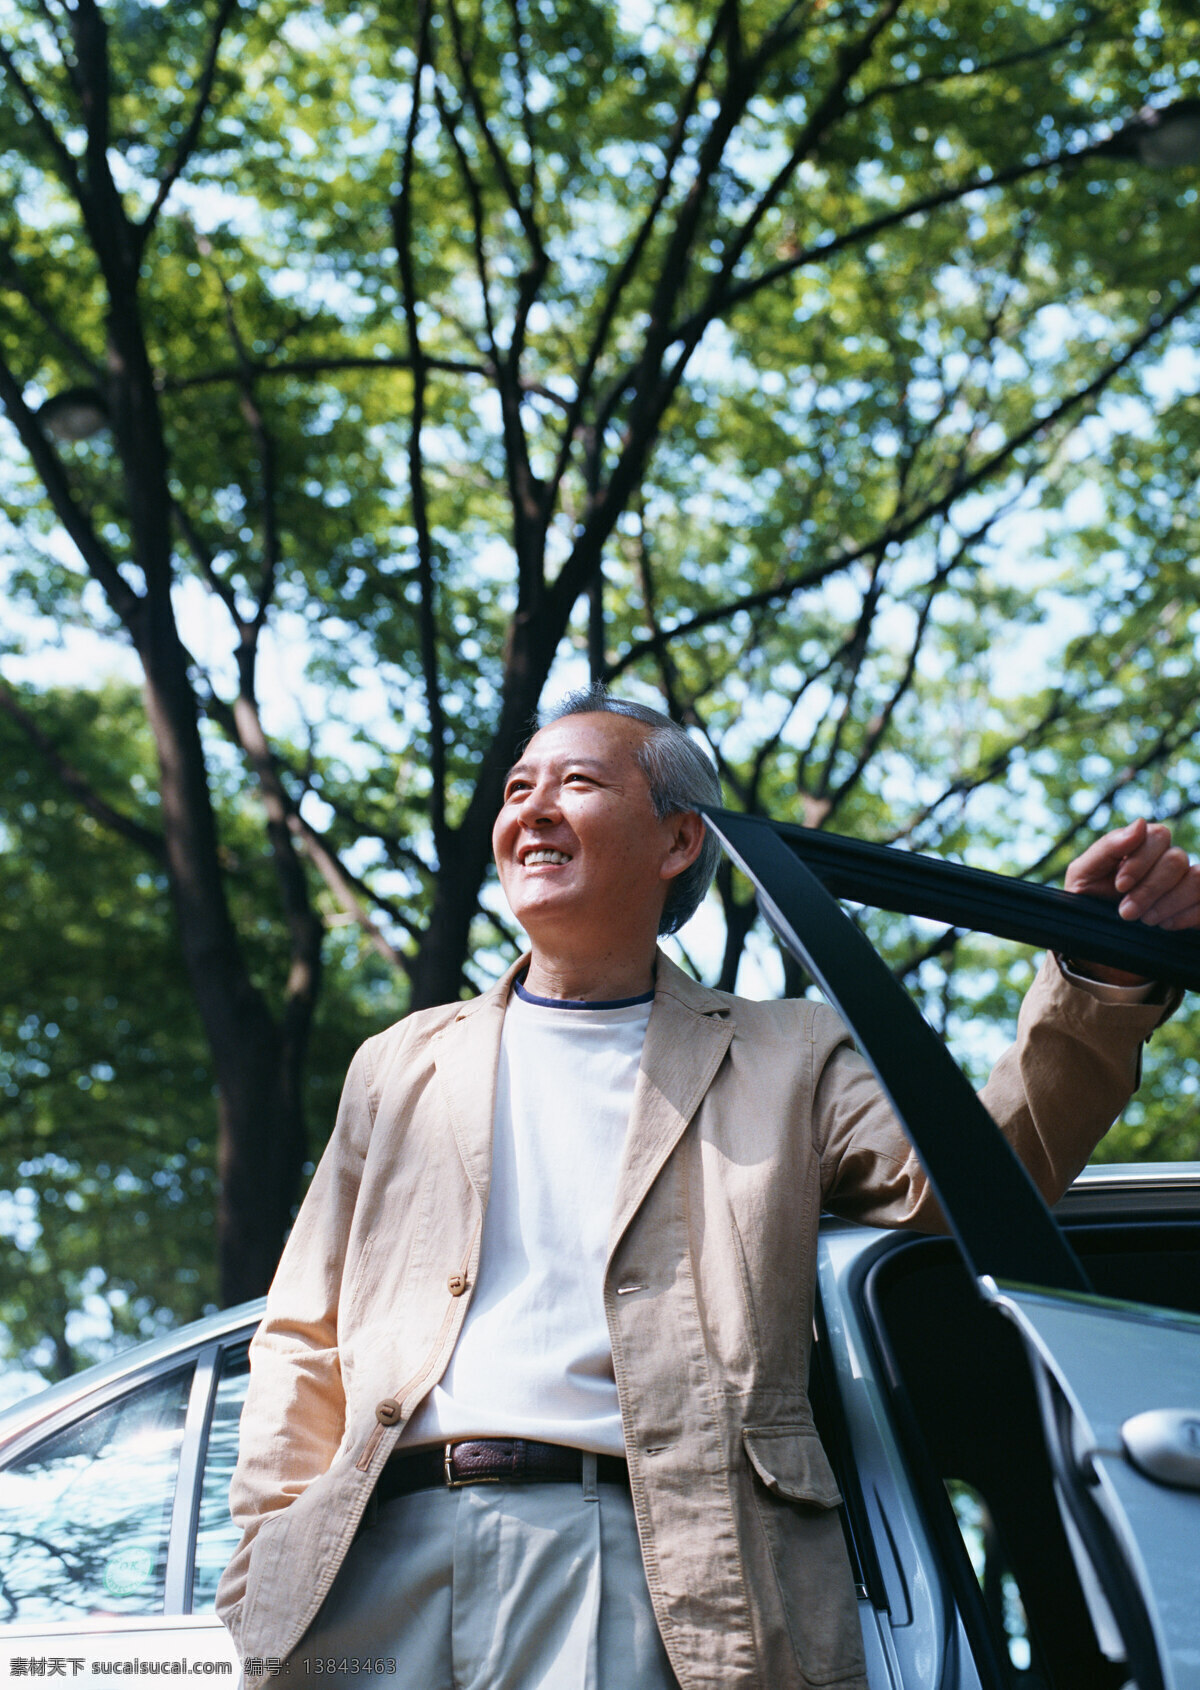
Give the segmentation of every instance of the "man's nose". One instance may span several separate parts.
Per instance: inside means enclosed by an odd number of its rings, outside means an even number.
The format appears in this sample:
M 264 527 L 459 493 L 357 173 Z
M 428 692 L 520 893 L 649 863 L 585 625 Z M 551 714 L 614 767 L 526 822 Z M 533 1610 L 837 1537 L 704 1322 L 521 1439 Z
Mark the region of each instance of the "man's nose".
M 551 822 L 557 819 L 559 815 L 556 790 L 548 781 L 530 787 L 525 793 L 518 807 L 518 817 L 523 825 L 535 825 L 539 822 Z

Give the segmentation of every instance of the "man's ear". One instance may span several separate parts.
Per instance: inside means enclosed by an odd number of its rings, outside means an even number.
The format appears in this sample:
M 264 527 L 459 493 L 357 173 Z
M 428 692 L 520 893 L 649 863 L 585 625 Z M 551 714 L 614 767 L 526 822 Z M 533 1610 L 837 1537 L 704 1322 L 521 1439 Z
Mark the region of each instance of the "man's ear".
M 673 879 L 686 870 L 697 859 L 703 844 L 706 830 L 704 822 L 696 811 L 681 811 L 671 817 L 673 836 L 670 850 L 662 865 L 661 874 L 663 879 Z

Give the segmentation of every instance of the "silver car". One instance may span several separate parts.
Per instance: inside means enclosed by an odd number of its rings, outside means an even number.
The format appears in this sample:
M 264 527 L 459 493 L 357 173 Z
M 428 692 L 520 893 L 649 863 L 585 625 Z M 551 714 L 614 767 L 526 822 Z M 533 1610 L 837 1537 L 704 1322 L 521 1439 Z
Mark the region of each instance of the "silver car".
M 873 1690 L 1200 1690 L 1200 1165 L 1087 1170 L 1051 1218 L 942 1046 L 830 894 L 970 925 L 1200 987 L 1200 949 L 1194 940 L 1129 928 L 1106 906 L 905 854 L 715 811 L 708 819 L 756 885 L 766 916 L 849 1023 L 906 1125 L 940 1196 L 955 1239 L 886 1234 L 826 1217 L 819 1238 L 819 1308 L 810 1387 L 819 1427 L 837 1472 Z M 262 1305 L 250 1304 L 206 1320 L 18 1404 L 0 1418 L 0 1679 L 117 1677 L 144 1671 L 232 1679 L 238 1663 L 212 1608 L 217 1580 L 237 1538 L 226 1511 L 251 1336 Z
M 170 1675 L 237 1679 L 238 1663 L 230 1639 L 213 1612 L 216 1583 L 238 1539 L 228 1513 L 228 1490 L 237 1450 L 238 1422 L 248 1379 L 247 1347 L 264 1306 L 259 1301 L 200 1321 L 170 1337 L 143 1345 L 16 1405 L 0 1418 L 0 1684 L 36 1677 L 72 1679 L 142 1676 L 156 1664 Z

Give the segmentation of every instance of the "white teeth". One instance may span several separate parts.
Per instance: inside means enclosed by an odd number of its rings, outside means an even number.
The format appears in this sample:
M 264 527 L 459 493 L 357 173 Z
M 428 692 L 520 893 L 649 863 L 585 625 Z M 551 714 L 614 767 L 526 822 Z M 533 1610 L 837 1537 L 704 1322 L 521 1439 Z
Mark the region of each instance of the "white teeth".
M 571 860 L 567 854 L 552 849 L 542 848 L 528 852 L 523 860 L 526 866 L 538 863 L 565 864 Z

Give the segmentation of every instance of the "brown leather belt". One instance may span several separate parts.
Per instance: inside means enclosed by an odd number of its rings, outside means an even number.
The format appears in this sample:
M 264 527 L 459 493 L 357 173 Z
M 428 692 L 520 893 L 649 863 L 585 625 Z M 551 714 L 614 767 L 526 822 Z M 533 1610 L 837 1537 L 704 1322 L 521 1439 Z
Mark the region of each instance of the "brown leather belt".
M 520 1439 L 473 1439 L 393 1453 L 383 1469 L 374 1494 L 377 1504 L 420 1490 L 483 1483 L 509 1483 L 582 1482 L 583 1452 L 574 1448 Z M 630 1487 L 626 1460 L 610 1455 L 597 1456 L 597 1481 Z

